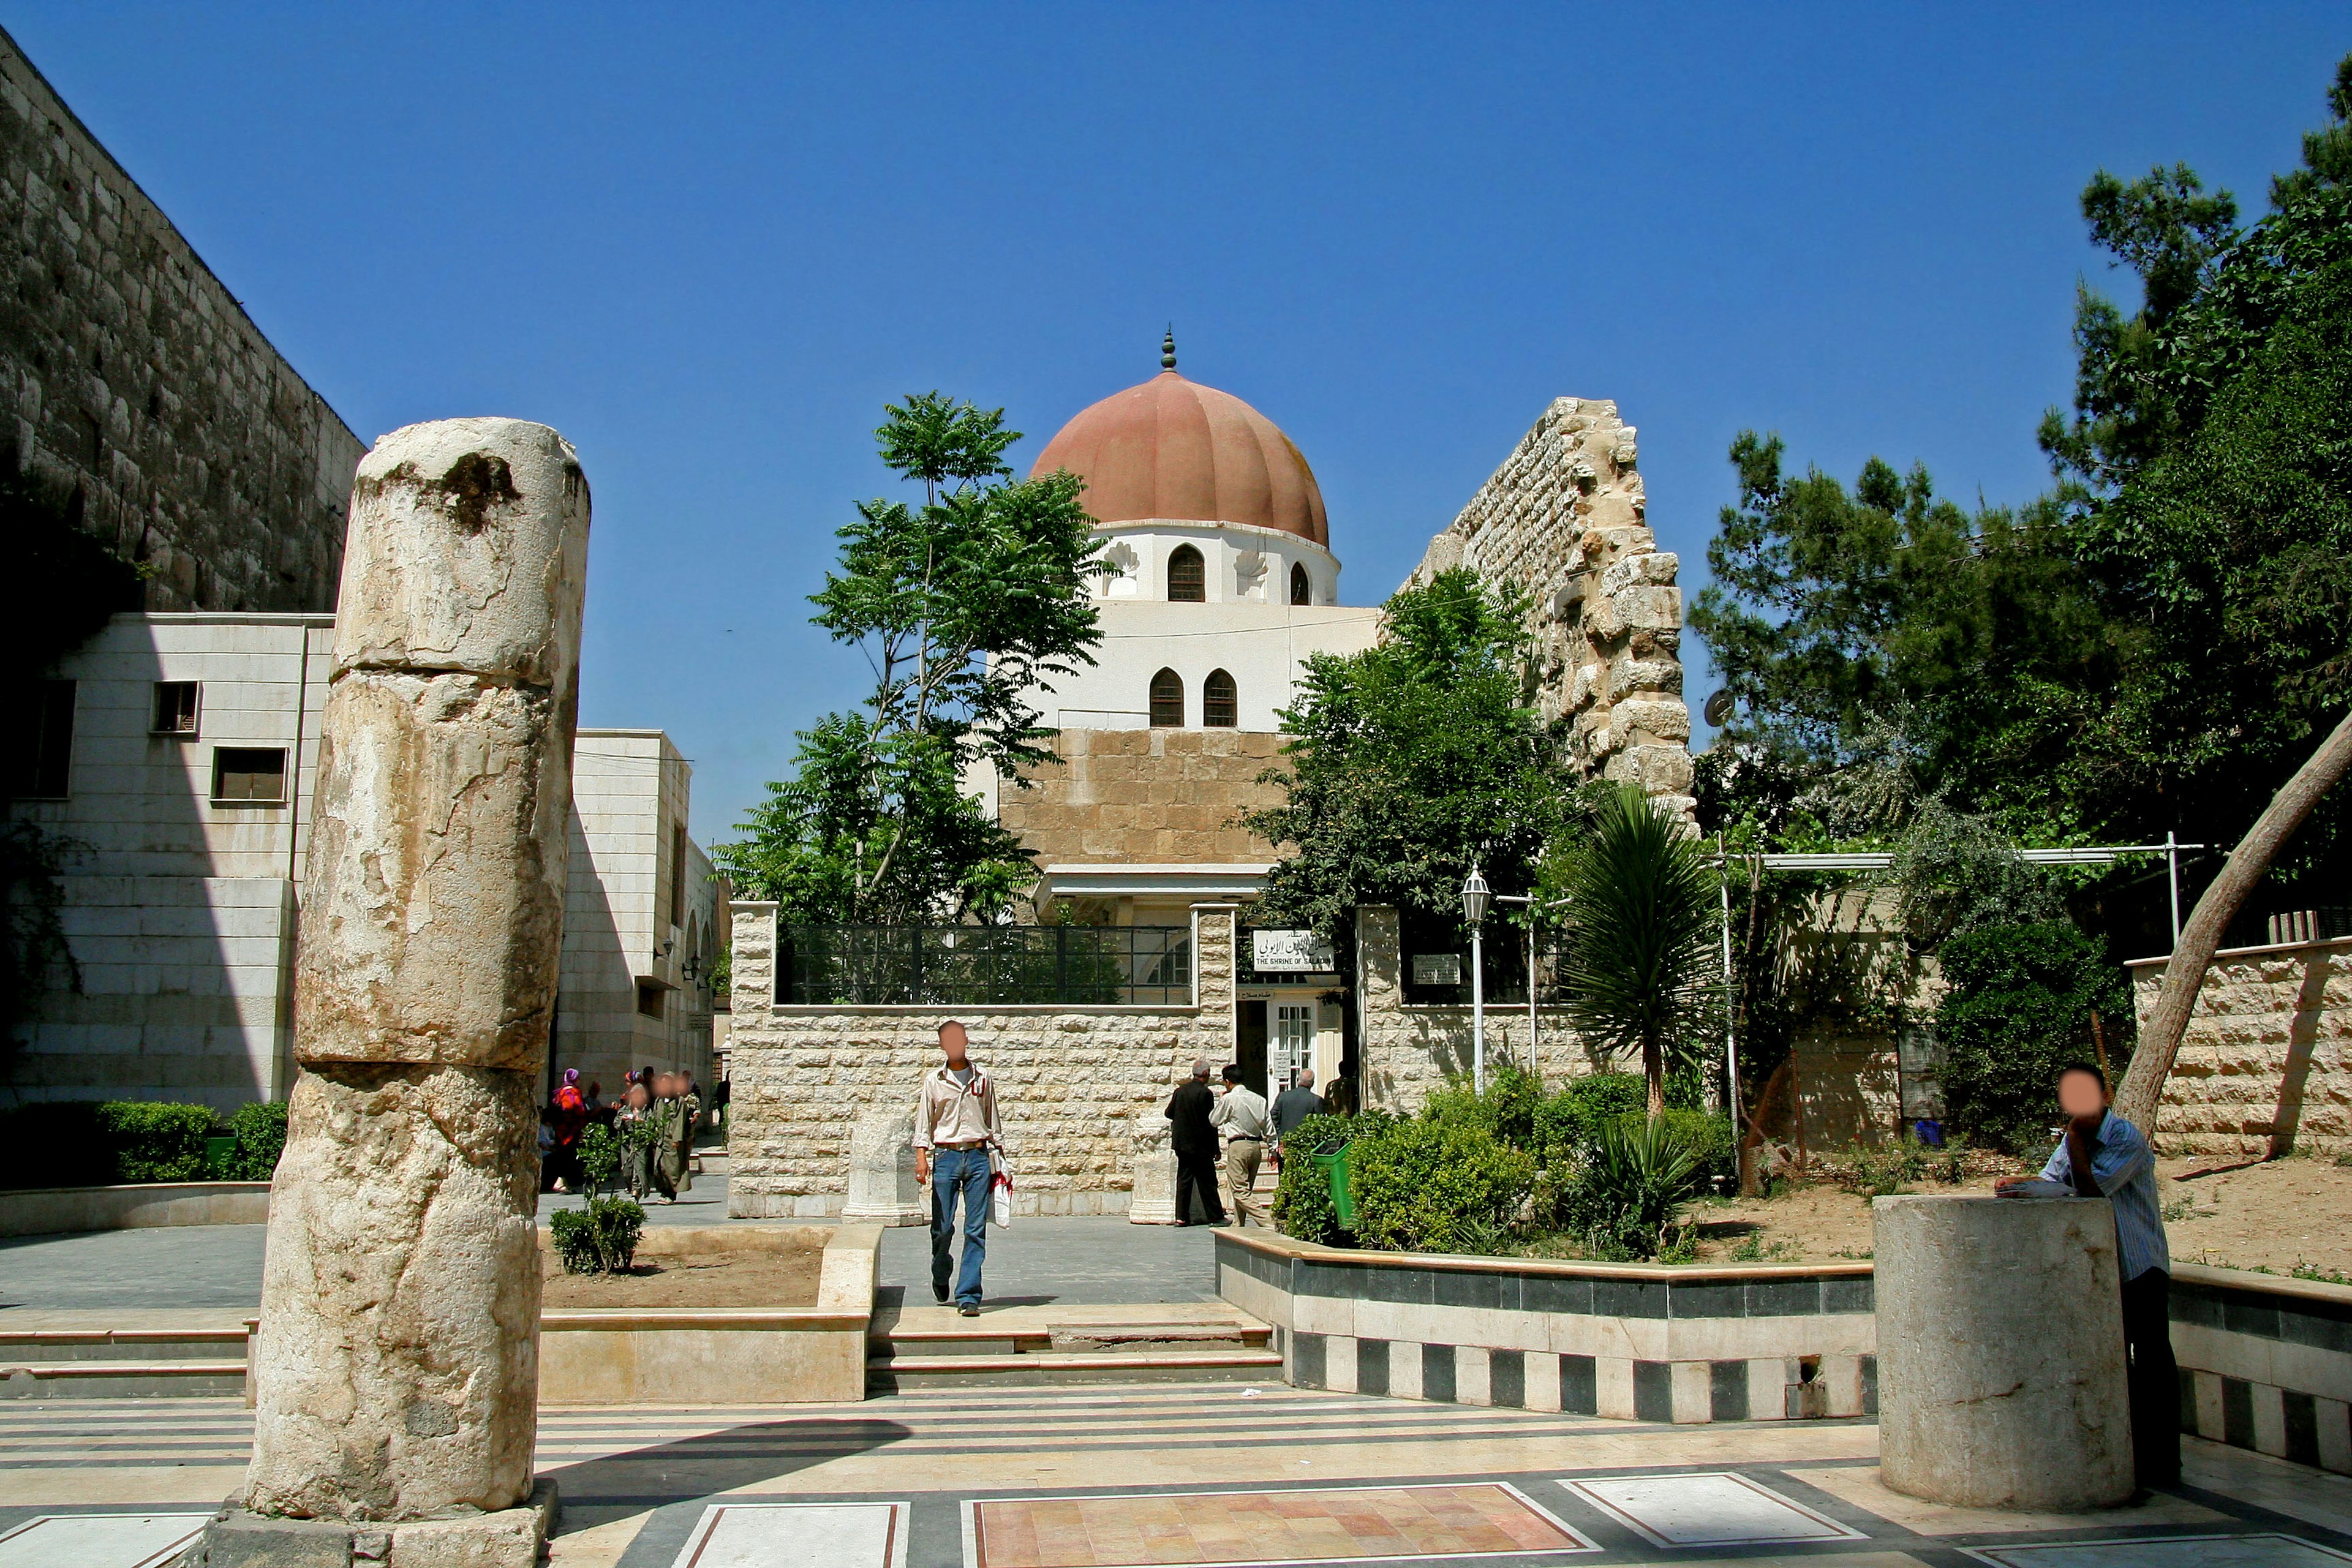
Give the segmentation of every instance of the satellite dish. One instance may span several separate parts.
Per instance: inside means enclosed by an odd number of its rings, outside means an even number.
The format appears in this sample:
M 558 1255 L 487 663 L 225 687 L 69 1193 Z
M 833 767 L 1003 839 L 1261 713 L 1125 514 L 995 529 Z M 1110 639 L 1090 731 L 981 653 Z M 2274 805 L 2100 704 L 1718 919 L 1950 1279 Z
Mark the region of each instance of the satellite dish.
M 1706 700 L 1703 710 L 1706 721 L 1710 726 L 1722 727 L 1733 715 L 1737 707 L 1737 700 L 1727 689 L 1717 689 Z

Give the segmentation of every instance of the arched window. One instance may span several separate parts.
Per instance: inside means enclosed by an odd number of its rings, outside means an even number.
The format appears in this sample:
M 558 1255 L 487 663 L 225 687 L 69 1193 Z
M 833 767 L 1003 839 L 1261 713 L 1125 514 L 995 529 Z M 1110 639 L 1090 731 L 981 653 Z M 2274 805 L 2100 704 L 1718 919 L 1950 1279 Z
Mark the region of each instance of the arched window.
M 1150 722 L 1152 727 L 1181 727 L 1184 721 L 1184 694 L 1182 679 L 1171 668 L 1161 668 L 1151 679 L 1150 689 Z
M 1199 550 L 1187 544 L 1180 546 L 1170 555 L 1168 564 L 1168 599 L 1172 602 L 1205 602 L 1205 572 L 1203 559 Z
M 1237 726 L 1237 689 L 1233 677 L 1222 668 L 1211 672 L 1204 680 L 1202 690 L 1202 721 L 1204 726 L 1231 728 Z
M 1289 579 L 1290 603 L 1294 605 L 1308 605 L 1312 604 L 1312 593 L 1310 577 L 1303 563 L 1293 563 Z

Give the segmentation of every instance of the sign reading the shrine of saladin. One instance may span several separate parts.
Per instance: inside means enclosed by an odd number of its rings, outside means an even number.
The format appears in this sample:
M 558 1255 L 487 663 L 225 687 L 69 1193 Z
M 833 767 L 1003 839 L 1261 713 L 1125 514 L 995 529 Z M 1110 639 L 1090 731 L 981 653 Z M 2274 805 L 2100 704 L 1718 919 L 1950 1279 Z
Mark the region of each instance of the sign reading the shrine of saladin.
M 1315 973 L 1334 971 L 1337 962 L 1332 942 L 1309 930 L 1258 930 L 1252 932 L 1252 968 L 1260 973 Z
M 1412 954 L 1411 963 L 1412 984 L 1421 986 L 1452 986 L 1462 984 L 1462 958 L 1458 953 Z

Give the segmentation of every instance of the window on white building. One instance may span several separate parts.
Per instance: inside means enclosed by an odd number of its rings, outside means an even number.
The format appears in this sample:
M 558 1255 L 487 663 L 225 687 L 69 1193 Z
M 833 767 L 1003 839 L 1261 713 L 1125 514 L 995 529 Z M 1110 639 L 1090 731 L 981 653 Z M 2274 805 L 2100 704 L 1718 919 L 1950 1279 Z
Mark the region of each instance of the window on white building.
M 1205 568 L 1201 551 L 1186 543 L 1178 547 L 1168 559 L 1168 597 L 1171 602 L 1205 602 Z
M 1211 672 L 1204 680 L 1202 690 L 1202 721 L 1204 726 L 1231 728 L 1237 726 L 1237 688 L 1234 678 L 1223 668 Z
M 1293 563 L 1289 579 L 1290 603 L 1294 605 L 1308 605 L 1312 604 L 1312 588 L 1310 577 L 1303 563 Z
M 193 737 L 198 733 L 201 685 L 193 681 L 158 681 L 153 686 L 153 706 L 151 730 L 152 733 Z
M 286 751 L 282 748 L 215 747 L 214 753 L 212 800 L 220 803 L 254 804 L 283 804 L 286 798 Z
M 16 752 L 12 793 L 16 798 L 61 799 L 68 795 L 76 702 L 77 683 L 69 679 L 35 680 L 24 689 L 16 730 L 28 740 Z
M 1161 668 L 1151 679 L 1149 697 L 1150 722 L 1152 727 L 1181 727 L 1184 721 L 1184 695 L 1182 679 L 1171 668 Z

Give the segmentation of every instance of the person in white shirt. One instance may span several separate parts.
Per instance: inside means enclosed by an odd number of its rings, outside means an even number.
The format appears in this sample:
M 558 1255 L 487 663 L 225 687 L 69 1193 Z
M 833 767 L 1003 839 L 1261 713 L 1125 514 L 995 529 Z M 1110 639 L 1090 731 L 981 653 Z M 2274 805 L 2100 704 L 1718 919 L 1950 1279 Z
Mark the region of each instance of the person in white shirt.
M 992 1150 L 1001 1145 L 1002 1123 L 992 1081 L 968 1059 L 968 1033 L 961 1023 L 950 1019 L 938 1027 L 945 1063 L 926 1075 L 919 1093 L 914 1135 L 918 1179 L 932 1186 L 932 1283 L 936 1300 L 949 1301 L 952 1276 L 954 1299 L 961 1316 L 978 1316 L 982 1297 L 982 1283 L 992 1174 Z M 952 1251 L 958 1199 L 961 1199 L 963 1244 L 959 1272 Z
M 1242 1199 L 1253 1190 L 1265 1152 L 1269 1128 L 1267 1101 L 1247 1085 L 1243 1069 L 1236 1063 L 1223 1068 L 1223 1090 L 1209 1119 L 1224 1137 L 1223 1169 L 1233 1216 L 1239 1223 Z

